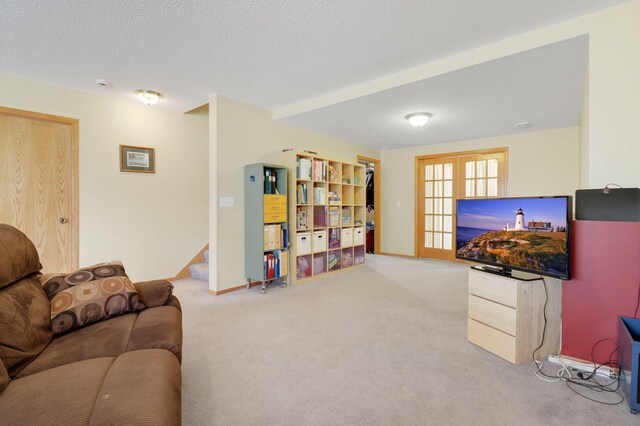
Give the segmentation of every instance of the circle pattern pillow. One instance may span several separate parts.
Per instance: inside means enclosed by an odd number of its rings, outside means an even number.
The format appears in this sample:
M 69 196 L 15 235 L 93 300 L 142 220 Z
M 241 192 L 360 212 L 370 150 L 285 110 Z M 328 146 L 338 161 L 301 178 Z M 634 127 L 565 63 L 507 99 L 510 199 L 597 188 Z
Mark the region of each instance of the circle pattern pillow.
M 51 307 L 51 326 L 54 334 L 63 334 L 81 327 L 119 315 L 145 308 L 134 286 L 126 274 L 122 265 L 118 264 L 101 264 L 73 272 L 67 275 L 61 274 L 46 278 L 42 285 L 50 299 Z

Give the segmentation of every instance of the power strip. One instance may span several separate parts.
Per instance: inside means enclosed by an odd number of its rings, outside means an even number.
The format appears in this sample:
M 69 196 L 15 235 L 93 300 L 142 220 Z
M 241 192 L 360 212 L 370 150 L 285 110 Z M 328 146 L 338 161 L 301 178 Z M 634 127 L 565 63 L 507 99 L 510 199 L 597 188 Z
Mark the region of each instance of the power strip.
M 588 373 L 589 374 L 593 373 L 596 367 L 592 364 L 571 359 L 556 355 L 549 355 L 548 360 L 552 363 L 563 365 L 567 368 L 570 369 Z M 602 366 L 596 371 L 596 375 L 598 375 L 606 378 L 615 379 L 617 376 L 617 371 L 610 367 L 606 366 Z

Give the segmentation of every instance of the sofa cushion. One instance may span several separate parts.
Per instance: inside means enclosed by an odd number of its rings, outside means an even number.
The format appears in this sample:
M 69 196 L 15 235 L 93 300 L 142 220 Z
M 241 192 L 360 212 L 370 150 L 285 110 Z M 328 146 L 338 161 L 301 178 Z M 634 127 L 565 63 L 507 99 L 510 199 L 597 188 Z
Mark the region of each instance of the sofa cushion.
M 42 269 L 37 251 L 32 242 L 19 230 L 9 225 L 4 224 L 0 224 L 0 289 L 12 284 L 17 281 Z
M 89 423 L 90 426 L 132 425 L 145 426 L 165 426 L 181 424 L 181 377 L 180 366 L 175 356 L 164 350 L 151 349 L 125 353 L 116 359 L 107 374 L 97 397 Z
M 0 357 L 10 376 L 13 377 L 38 355 L 48 345 L 52 338 L 52 334 L 50 322 L 50 304 L 37 278 L 32 275 L 0 290 Z
M 51 368 L 87 359 L 107 356 L 117 356 L 125 352 L 143 349 L 160 348 L 170 351 L 180 360 L 181 354 L 182 339 L 181 312 L 173 306 L 165 306 L 146 309 L 137 313 L 131 313 L 93 324 L 64 335 L 55 338 L 38 357 L 19 373 L 16 377 L 24 377 Z
M 140 296 L 127 276 L 111 276 L 111 277 L 94 280 L 71 286 L 57 293 L 51 300 L 51 326 L 54 334 L 62 334 L 93 323 L 126 313 L 139 310 L 145 307 L 140 300 Z M 82 275 L 78 274 L 82 280 Z
M 52 426 L 56 425 L 87 425 L 91 416 L 92 411 L 105 377 L 113 363 L 115 358 L 97 358 L 50 369 L 27 377 L 13 380 L 10 384 L 0 395 L 0 423 L 8 425 Z M 131 411 L 135 411 L 136 407 L 130 404 Z
M 93 358 L 118 356 L 126 351 L 130 335 L 137 317 L 138 313 L 131 313 L 93 324 L 75 331 L 71 333 L 54 338 L 41 354 L 16 376 L 21 377 L 34 374 L 41 371 L 59 366 Z
M 10 381 L 10 379 L 7 371 L 2 362 L 0 362 L 0 393 L 7 387 Z
M 112 262 L 102 263 L 83 268 L 70 273 L 66 273 L 50 274 L 41 276 L 40 280 L 50 301 L 59 293 L 73 286 L 109 277 L 122 276 L 127 277 L 123 264 L 117 260 Z

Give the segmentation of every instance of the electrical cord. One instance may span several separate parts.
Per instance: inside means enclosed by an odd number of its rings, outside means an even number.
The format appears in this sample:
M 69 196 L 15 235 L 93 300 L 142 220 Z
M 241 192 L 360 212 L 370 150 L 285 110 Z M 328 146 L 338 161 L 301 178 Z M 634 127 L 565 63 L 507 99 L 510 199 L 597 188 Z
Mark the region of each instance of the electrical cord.
M 543 277 L 543 285 L 545 292 L 545 302 L 543 306 L 543 317 L 544 321 L 543 328 L 542 337 L 540 345 L 533 351 L 532 355 L 532 359 L 536 366 L 538 371 L 533 373 L 540 379 L 549 382 L 556 382 L 565 379 L 564 375 L 568 373 L 569 379 L 571 376 L 570 372 L 565 365 L 561 363 L 562 368 L 557 372 L 555 376 L 547 374 L 542 371 L 542 362 L 536 359 L 535 356 L 536 352 L 541 349 L 544 344 L 546 334 L 547 322 L 546 308 L 548 303 L 548 294 L 546 282 Z
M 618 405 L 624 401 L 624 396 L 619 393 L 620 385 L 620 378 L 619 376 L 610 383 L 601 383 L 596 378 L 597 371 L 606 366 L 612 368 L 620 368 L 619 362 L 612 360 L 613 355 L 620 352 L 617 344 L 613 339 L 607 338 L 601 339 L 594 344 L 590 353 L 594 368 L 592 372 L 587 375 L 581 372 L 577 374 L 577 378 L 573 377 L 570 370 L 560 361 L 561 367 L 557 372 L 555 376 L 542 372 L 542 361 L 535 359 L 535 354 L 543 347 L 546 334 L 547 322 L 546 308 L 548 303 L 549 296 L 545 279 L 543 278 L 543 285 L 545 292 L 545 302 L 543 306 L 543 316 L 544 322 L 542 336 L 540 344 L 532 353 L 532 358 L 538 370 L 533 372 L 539 379 L 550 382 L 564 381 L 568 388 L 575 393 L 591 401 L 606 405 Z M 595 362 L 594 352 L 598 344 L 606 341 L 611 341 L 616 347 L 610 354 L 607 362 L 598 365 Z M 610 394 L 614 393 L 619 397 L 612 402 L 598 400 L 580 392 L 576 389 L 585 389 L 588 393 L 589 391 L 604 394 Z M 640 300 L 640 289 L 639 291 L 639 302 Z

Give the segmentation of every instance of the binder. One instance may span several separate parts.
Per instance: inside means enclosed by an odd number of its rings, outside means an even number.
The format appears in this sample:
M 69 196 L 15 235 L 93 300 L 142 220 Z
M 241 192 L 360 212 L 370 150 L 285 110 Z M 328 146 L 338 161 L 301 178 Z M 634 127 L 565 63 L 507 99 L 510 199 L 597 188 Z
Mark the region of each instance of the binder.
M 266 280 L 267 277 L 268 271 L 268 256 L 269 255 L 265 254 L 263 259 L 263 276 Z
M 273 231 L 274 233 L 274 245 L 273 249 L 276 249 L 281 248 L 281 225 L 277 224 L 279 225 L 273 225 L 274 229 Z
M 274 258 L 273 253 L 271 253 L 267 255 L 268 262 L 267 271 L 267 279 L 273 279 L 274 277 Z
M 269 228 L 270 230 L 270 225 L 264 225 L 263 238 L 263 249 L 266 250 L 270 250 L 270 235 Z
M 265 174 L 264 179 L 264 193 L 267 194 L 271 194 L 271 180 L 270 176 L 271 174 L 271 170 L 269 169 L 265 169 L 264 174 Z
M 284 276 L 288 275 L 288 251 L 281 252 L 280 272 L 280 276 Z

